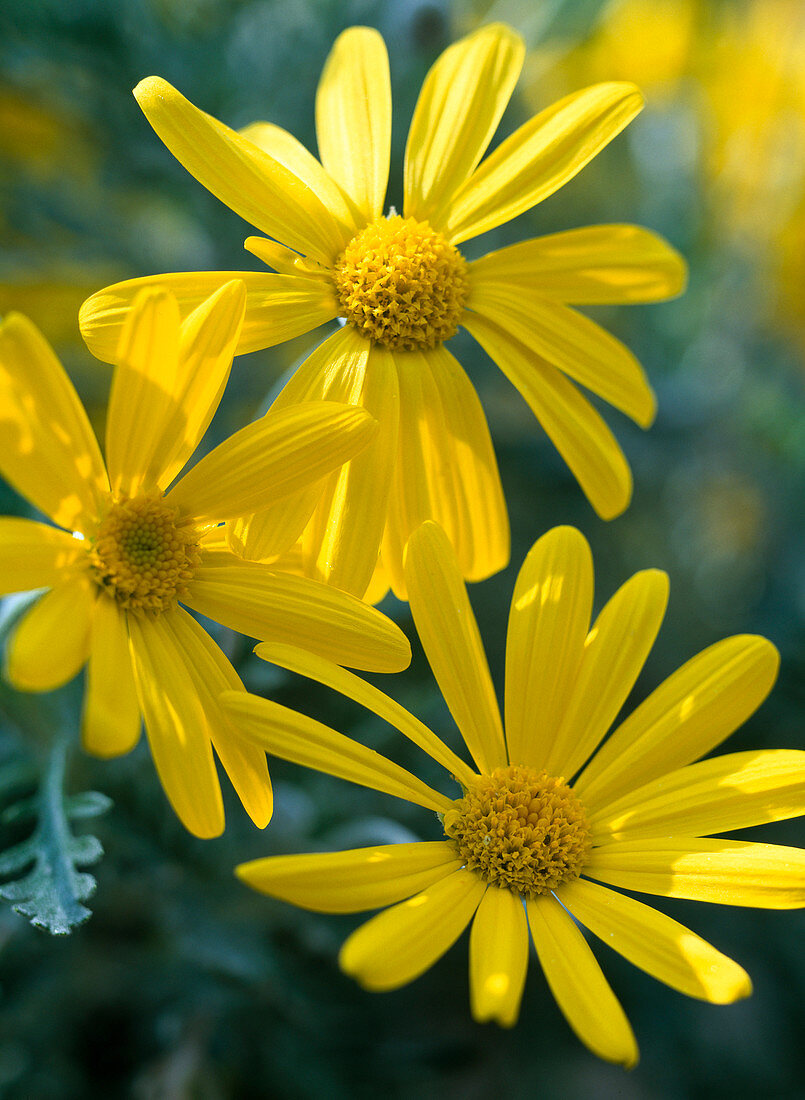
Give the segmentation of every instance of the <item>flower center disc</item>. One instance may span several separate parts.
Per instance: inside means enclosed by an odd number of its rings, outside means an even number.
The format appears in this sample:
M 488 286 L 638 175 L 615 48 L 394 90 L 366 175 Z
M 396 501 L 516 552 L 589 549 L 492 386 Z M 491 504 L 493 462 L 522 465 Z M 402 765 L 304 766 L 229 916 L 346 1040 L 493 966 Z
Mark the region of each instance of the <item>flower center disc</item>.
M 480 776 L 444 817 L 444 829 L 470 870 L 474 870 L 487 882 L 529 896 L 545 893 L 578 876 L 590 850 L 591 840 L 584 808 L 563 779 L 528 767 L 515 765 L 496 769 L 488 776 Z
M 114 502 L 98 528 L 94 543 L 90 550 L 91 566 L 97 583 L 126 610 L 159 612 L 175 607 L 200 563 L 200 554 L 197 548 L 199 533 L 193 525 L 179 519 L 178 510 L 167 506 L 159 499 L 137 497 Z
M 433 347 L 454 335 L 468 294 L 469 286 L 466 261 L 456 248 L 427 223 L 395 214 L 369 224 L 351 241 L 335 263 L 334 278 L 338 298 L 345 317 L 368 338 L 390 348 L 413 350 Z

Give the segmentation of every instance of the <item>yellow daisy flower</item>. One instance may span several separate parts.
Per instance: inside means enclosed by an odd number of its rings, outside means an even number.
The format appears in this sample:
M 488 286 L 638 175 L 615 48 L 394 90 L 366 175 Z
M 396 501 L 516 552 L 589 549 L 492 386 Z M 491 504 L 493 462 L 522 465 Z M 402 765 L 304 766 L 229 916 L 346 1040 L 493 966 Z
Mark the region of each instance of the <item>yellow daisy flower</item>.
M 237 133 L 201 111 L 161 78 L 147 77 L 134 92 L 153 129 L 191 174 L 267 237 L 249 237 L 245 246 L 278 274 L 245 273 L 247 312 L 238 352 L 266 348 L 340 317 L 345 323 L 303 363 L 276 402 L 281 407 L 309 397 L 329 397 L 365 405 L 382 425 L 373 445 L 331 479 L 324 497 L 301 502 L 296 520 L 306 571 L 361 596 L 376 569 L 378 545 L 395 592 L 405 596 L 402 553 L 408 536 L 424 519 L 435 518 L 449 535 L 465 578 L 479 580 L 506 566 L 509 555 L 508 521 L 488 428 L 476 392 L 445 344 L 462 326 L 469 331 L 516 386 L 571 468 L 600 516 L 611 519 L 628 507 L 632 478 L 624 455 L 603 419 L 574 383 L 588 388 L 645 427 L 654 419 L 655 398 L 639 364 L 622 344 L 567 304 L 648 302 L 679 294 L 685 279 L 684 261 L 656 234 L 631 225 L 598 225 L 526 241 L 467 262 L 458 245 L 519 216 L 573 178 L 642 108 L 641 92 L 631 83 L 600 83 L 567 97 L 526 122 L 482 161 L 518 79 L 524 56 L 524 41 L 506 25 L 483 27 L 444 51 L 426 77 L 412 120 L 406 151 L 403 214 L 383 213 L 389 172 L 391 103 L 388 57 L 381 35 L 367 27 L 352 27 L 338 38 L 324 68 L 315 103 L 320 161 L 281 127 L 258 121 Z M 82 331 L 93 353 L 107 360 L 130 298 L 153 277 L 116 284 L 91 297 L 81 310 Z M 188 312 L 231 272 L 160 275 Z M 271 521 L 259 518 L 234 532 L 239 551 L 260 561 L 269 558 Z
M 84 410 L 65 371 L 38 330 L 23 315 L 10 314 L 0 326 L 0 474 L 58 527 L 23 518 L 0 517 L 0 594 L 49 588 L 21 620 L 8 646 L 7 678 L 19 690 L 47 692 L 67 682 L 89 661 L 83 725 L 83 747 L 102 758 L 126 753 L 137 743 L 143 716 L 156 769 L 175 811 L 190 831 L 203 838 L 220 834 L 225 822 L 213 746 L 251 818 L 262 828 L 271 817 L 272 795 L 264 754 L 244 742 L 216 702 L 221 690 L 243 688 L 229 661 L 182 605 L 254 638 L 285 639 L 328 658 L 364 669 L 399 671 L 411 659 L 408 641 L 392 622 L 345 593 L 238 558 L 216 540 L 216 524 L 302 491 L 367 445 L 376 427 L 364 409 L 323 402 L 267 415 L 227 439 L 176 481 L 209 424 L 226 384 L 245 306 L 245 287 L 231 281 L 181 323 L 176 299 L 162 291 L 147 291 L 137 298 L 123 330 L 109 404 L 106 431 L 106 467 Z
M 440 763 L 463 788 L 459 798 L 443 795 L 389 760 L 308 718 L 252 695 L 227 693 L 221 703 L 249 739 L 271 753 L 436 810 L 444 830 L 443 840 L 255 860 L 236 869 L 243 881 L 269 895 L 320 912 L 353 912 L 391 905 L 352 933 L 341 950 L 340 966 L 370 990 L 392 990 L 419 976 L 444 954 L 470 923 L 469 972 L 473 1016 L 509 1026 L 516 1022 L 526 974 L 530 930 L 547 982 L 572 1028 L 589 1048 L 605 1059 L 631 1066 L 639 1056 L 630 1026 L 578 924 L 656 978 L 693 997 L 725 1004 L 750 993 L 750 980 L 740 967 L 685 927 L 619 890 L 738 905 L 783 908 L 805 905 L 805 852 L 788 847 L 711 838 L 715 834 L 805 813 L 805 753 L 790 751 L 739 752 L 693 763 L 721 742 L 756 709 L 771 688 L 778 668 L 778 652 L 765 638 L 745 635 L 727 638 L 697 655 L 662 684 L 599 745 L 629 695 L 659 628 L 668 596 L 667 576 L 655 569 L 639 573 L 622 586 L 589 627 L 594 584 L 590 549 L 576 529 L 557 527 L 535 543 L 520 572 L 512 600 L 507 640 L 504 729 L 478 630 L 448 539 L 432 522 L 413 534 L 404 563 L 412 613 L 431 667 L 476 766 L 471 768 L 426 727 L 391 699 L 335 665 L 284 646 L 258 645 L 261 657 L 332 687 L 374 711 Z

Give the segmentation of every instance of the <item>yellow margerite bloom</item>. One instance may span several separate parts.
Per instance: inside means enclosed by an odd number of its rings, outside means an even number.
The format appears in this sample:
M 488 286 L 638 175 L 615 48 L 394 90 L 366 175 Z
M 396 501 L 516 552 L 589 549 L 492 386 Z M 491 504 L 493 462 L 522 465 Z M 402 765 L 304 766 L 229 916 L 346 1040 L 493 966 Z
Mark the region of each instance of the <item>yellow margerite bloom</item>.
M 7 678 L 19 690 L 47 691 L 67 683 L 89 661 L 82 734 L 87 751 L 108 758 L 127 752 L 137 743 L 143 716 L 154 761 L 166 793 L 185 826 L 198 836 L 214 836 L 223 830 L 224 816 L 213 746 L 254 823 L 264 826 L 271 817 L 272 795 L 264 754 L 244 742 L 216 701 L 221 690 L 244 689 L 227 658 L 180 603 L 254 638 L 284 639 L 354 667 L 397 672 L 411 659 L 407 640 L 393 623 L 347 594 L 240 559 L 215 540 L 215 525 L 305 488 L 366 446 L 376 428 L 366 411 L 325 401 L 267 416 L 230 437 L 175 482 L 202 437 L 223 394 L 243 316 L 246 295 L 241 282 L 229 282 L 181 323 L 176 299 L 163 291 L 145 291 L 135 302 L 122 335 L 108 409 L 105 467 L 95 437 L 71 382 L 43 337 L 23 315 L 10 314 L 0 326 L 0 474 L 58 527 L 23 518 L 0 517 L 0 594 L 43 588 L 49 589 L 19 622 L 8 648 Z
M 735 636 L 711 646 L 670 676 L 598 747 L 627 698 L 659 629 L 668 596 L 667 576 L 655 569 L 639 573 L 620 588 L 589 628 L 594 583 L 589 547 L 578 530 L 554 528 L 534 545 L 517 579 L 508 627 L 504 730 L 482 644 L 458 567 L 443 531 L 428 522 L 409 541 L 405 566 L 412 613 L 430 665 L 477 768 L 477 772 L 401 706 L 347 671 L 286 646 L 258 645 L 259 656 L 339 690 L 389 722 L 446 768 L 464 790 L 459 798 L 444 796 L 387 759 L 308 718 L 249 694 L 226 693 L 221 702 L 249 739 L 273 754 L 409 800 L 439 813 L 445 834 L 441 841 L 371 847 L 351 851 L 266 858 L 239 866 L 238 876 L 262 892 L 320 912 L 352 912 L 392 905 L 351 934 L 340 953 L 341 967 L 371 990 L 393 990 L 425 972 L 471 923 L 469 970 L 472 1010 L 476 1020 L 515 1024 L 525 981 L 530 930 L 542 968 L 561 1009 L 583 1042 L 601 1057 L 630 1066 L 639 1057 L 631 1028 L 575 920 L 642 969 L 688 995 L 723 1004 L 749 994 L 750 982 L 742 968 L 672 919 L 609 886 L 659 895 L 739 905 L 784 908 L 805 905 L 805 852 L 787 847 L 714 838 L 710 835 L 805 813 L 805 752 L 741 752 L 693 763 L 721 742 L 760 705 L 775 679 L 779 659 L 773 644 L 758 636 Z
M 320 162 L 280 127 L 259 121 L 237 133 L 199 110 L 162 79 L 149 77 L 134 92 L 152 127 L 180 162 L 215 195 L 272 239 L 251 236 L 245 246 L 278 274 L 245 273 L 248 311 L 238 352 L 271 346 L 340 317 L 345 323 L 302 364 L 276 402 L 280 407 L 315 396 L 364 404 L 381 424 L 375 443 L 284 521 L 279 534 L 273 517 L 260 517 L 233 530 L 234 546 L 247 557 L 265 561 L 286 552 L 300 538 L 304 571 L 362 596 L 382 554 L 382 576 L 404 597 L 403 549 L 411 531 L 429 517 L 438 521 L 449 535 L 465 578 L 479 580 L 506 566 L 509 554 L 508 521 L 489 432 L 477 394 L 445 343 L 461 326 L 467 329 L 517 387 L 573 471 L 598 513 L 609 519 L 626 509 L 632 492 L 629 466 L 607 425 L 573 383 L 580 383 L 646 427 L 654 419 L 655 399 L 638 362 L 622 344 L 567 304 L 647 302 L 678 294 L 686 277 L 683 260 L 655 234 L 631 225 L 596 226 L 525 241 L 468 263 L 457 246 L 528 211 L 572 178 L 640 111 L 643 97 L 632 83 L 601 83 L 569 96 L 526 122 L 482 161 L 518 79 L 525 51 L 521 37 L 500 23 L 484 27 L 445 50 L 427 75 L 413 117 L 406 148 L 403 213 L 384 214 L 391 142 L 391 95 L 387 52 L 380 34 L 367 27 L 352 27 L 337 39 L 318 84 L 316 117 Z M 91 297 L 82 309 L 82 332 L 95 355 L 108 359 L 128 301 L 150 277 L 117 284 Z M 189 311 L 230 273 L 191 273 L 160 276 Z

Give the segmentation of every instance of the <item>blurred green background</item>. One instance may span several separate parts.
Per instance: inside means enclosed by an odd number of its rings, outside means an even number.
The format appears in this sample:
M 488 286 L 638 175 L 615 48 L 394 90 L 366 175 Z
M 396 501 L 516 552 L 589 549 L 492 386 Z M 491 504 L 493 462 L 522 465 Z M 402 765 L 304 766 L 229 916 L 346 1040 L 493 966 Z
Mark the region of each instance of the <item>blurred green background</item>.
M 422 76 L 443 47 L 479 22 L 504 18 L 525 33 L 530 49 L 526 70 L 500 131 L 502 135 L 558 96 L 600 79 L 634 79 L 648 96 L 644 114 L 570 184 L 526 216 L 481 239 L 471 254 L 540 233 L 605 221 L 639 222 L 663 233 L 690 259 L 691 285 L 685 297 L 661 306 L 601 309 L 594 313 L 639 355 L 659 395 L 658 423 L 646 434 L 606 409 L 636 473 L 634 502 L 623 518 L 600 522 L 517 394 L 467 337 L 452 345 L 480 389 L 495 441 L 513 527 L 513 566 L 471 591 L 497 682 L 501 684 L 505 615 L 517 568 L 534 539 L 557 522 L 577 524 L 593 544 L 599 606 L 634 570 L 659 565 L 671 575 L 671 603 L 663 630 L 627 709 L 697 651 L 728 633 L 763 632 L 783 651 L 781 681 L 758 715 L 730 740 L 728 749 L 802 747 L 805 493 L 805 192 L 805 16 L 800 0 L 622 0 L 462 2 L 407 0 L 2 0 L 0 15 L 0 312 L 15 308 L 30 315 L 56 345 L 101 431 L 110 372 L 82 348 L 75 317 L 82 298 L 108 281 L 174 269 L 258 269 L 241 245 L 250 229 L 189 176 L 154 136 L 129 91 L 145 75 L 161 74 L 201 107 L 235 127 L 261 118 L 280 123 L 314 149 L 313 104 L 318 75 L 333 39 L 347 25 L 366 22 L 384 32 L 392 57 L 395 133 L 389 202 L 401 207 L 401 167 L 406 131 Z M 143 744 L 130 756 L 108 764 L 68 751 L 66 791 L 97 790 L 113 798 L 113 808 L 87 826 L 104 844 L 90 920 L 68 937 L 50 938 L 0 901 L 0 1095 L 24 1098 L 195 1098 L 512 1097 L 795 1097 L 803 1095 L 805 969 L 801 915 L 669 902 L 659 905 L 744 964 L 756 984 L 753 998 L 726 1008 L 699 1004 L 658 985 L 598 943 L 595 949 L 636 1030 L 643 1061 L 630 1075 L 595 1060 L 569 1032 L 535 964 L 530 969 L 519 1027 L 511 1032 L 472 1023 L 468 1006 L 466 936 L 431 972 L 398 993 L 364 994 L 335 968 L 336 949 L 358 918 L 315 916 L 252 894 L 232 877 L 234 863 L 266 854 L 438 837 L 438 823 L 418 808 L 277 762 L 275 821 L 261 834 L 230 798 L 226 834 L 217 841 L 195 841 L 172 816 Z M 24 794 L 45 772 L 60 737 L 75 745 L 80 681 L 50 696 L 20 696 L 0 684 L 0 763 Z M 248 641 L 218 629 L 216 636 L 251 688 L 327 720 L 437 783 L 440 779 L 400 737 L 345 702 L 256 661 Z M 255 416 L 280 378 L 321 338 L 321 333 L 237 361 L 209 445 Z M 455 745 L 456 737 L 418 650 L 411 671 L 381 684 Z M 14 818 L 11 783 L 0 794 L 2 847 L 31 829 Z M 792 823 L 755 831 L 755 838 L 796 844 L 802 832 Z M 0 484 L 1 512 L 27 515 L 24 501 Z M 412 634 L 407 609 L 391 600 L 384 608 Z M 3 608 L 6 625 L 19 607 L 13 598 Z

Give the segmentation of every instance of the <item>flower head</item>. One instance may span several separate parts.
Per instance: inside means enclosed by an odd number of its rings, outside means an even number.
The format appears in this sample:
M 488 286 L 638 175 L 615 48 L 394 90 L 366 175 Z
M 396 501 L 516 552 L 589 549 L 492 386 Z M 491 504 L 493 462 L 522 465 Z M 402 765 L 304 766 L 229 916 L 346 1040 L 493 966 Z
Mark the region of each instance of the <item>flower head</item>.
M 337 689 L 372 710 L 439 762 L 462 788 L 459 796 L 447 797 L 388 760 L 318 723 L 244 692 L 223 696 L 223 705 L 251 741 L 277 755 L 434 809 L 441 818 L 443 839 L 330 853 L 270 857 L 239 866 L 239 877 L 262 892 L 320 912 L 350 912 L 391 906 L 354 931 L 341 949 L 340 966 L 371 990 L 395 989 L 426 971 L 470 925 L 470 994 L 475 1019 L 515 1024 L 526 978 L 530 931 L 544 974 L 571 1027 L 597 1055 L 629 1066 L 637 1061 L 637 1047 L 628 1021 L 596 961 L 579 924 L 659 980 L 693 997 L 726 1004 L 751 992 L 744 970 L 685 927 L 622 891 L 740 905 L 785 908 L 805 905 L 805 853 L 795 848 L 712 838 L 715 834 L 805 813 L 805 752 L 741 752 L 699 761 L 757 708 L 773 685 L 779 663 L 775 647 L 759 636 L 734 636 L 712 646 L 677 670 L 603 741 L 637 679 L 663 618 L 668 591 L 666 574 L 647 569 L 622 586 L 590 625 L 593 582 L 590 548 L 575 528 L 556 527 L 535 544 L 521 569 L 512 600 L 507 639 L 504 728 L 474 617 L 449 542 L 436 524 L 424 524 L 409 541 L 405 566 L 412 613 L 436 679 L 474 762 L 473 768 L 401 706 L 341 668 L 284 646 L 258 645 L 258 655 Z
M 243 741 L 216 701 L 221 690 L 243 688 L 229 661 L 182 605 L 255 638 L 282 638 L 355 667 L 397 671 L 409 662 L 408 642 L 392 623 L 354 598 L 319 583 L 236 557 L 223 543 L 217 525 L 263 506 L 281 511 L 368 443 L 376 427 L 365 410 L 323 401 L 270 414 L 236 433 L 175 480 L 200 441 L 223 393 L 243 318 L 245 295 L 242 283 L 233 280 L 197 307 L 182 323 L 174 296 L 151 289 L 136 299 L 122 334 L 107 416 L 105 465 L 81 403 L 63 369 L 36 328 L 21 315 L 9 315 L 0 326 L 0 473 L 57 526 L 22 518 L 0 517 L 0 593 L 48 588 L 17 626 L 8 649 L 7 676 L 19 690 L 48 691 L 68 681 L 89 662 L 82 737 L 87 751 L 106 757 L 125 753 L 138 741 L 142 716 L 164 790 L 186 826 L 199 836 L 217 835 L 223 828 L 223 805 L 212 749 L 217 753 L 253 820 L 263 827 L 271 816 L 271 788 L 264 755 Z
M 248 308 L 238 351 L 267 347 L 340 317 L 346 322 L 301 366 L 276 401 L 280 408 L 311 397 L 358 402 L 382 424 L 373 444 L 332 478 L 324 496 L 300 520 L 298 553 L 304 569 L 358 595 L 382 592 L 388 583 L 404 597 L 403 549 L 410 534 L 423 520 L 436 519 L 448 534 L 465 578 L 478 581 L 505 566 L 509 553 L 508 522 L 488 428 L 476 392 L 445 344 L 461 326 L 469 331 L 515 385 L 573 470 L 598 513 L 608 519 L 626 509 L 632 492 L 629 467 L 609 428 L 575 384 L 588 388 L 645 427 L 654 419 L 655 398 L 638 362 L 623 345 L 568 305 L 656 301 L 681 291 L 685 264 L 665 242 L 647 230 L 627 225 L 596 226 L 526 241 L 468 262 L 459 245 L 522 214 L 573 178 L 642 108 L 642 96 L 630 82 L 600 83 L 569 96 L 533 117 L 482 160 L 518 80 L 525 44 L 511 28 L 494 23 L 448 47 L 428 73 L 416 105 L 406 147 L 403 213 L 385 212 L 391 137 L 391 99 L 388 59 L 382 37 L 369 27 L 353 27 L 338 37 L 322 73 L 316 100 L 319 161 L 282 128 L 259 121 L 236 133 L 198 109 L 161 78 L 149 77 L 134 92 L 154 130 L 189 171 L 230 207 L 268 236 L 248 238 L 245 245 L 277 274 L 244 273 Z M 82 310 L 82 330 L 94 354 L 108 359 L 130 298 L 148 279 L 111 286 L 88 299 Z M 188 312 L 225 277 L 220 272 L 161 275 Z M 256 560 L 267 560 L 266 524 L 258 518 L 232 530 L 240 552 Z

